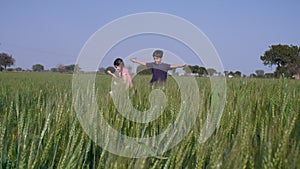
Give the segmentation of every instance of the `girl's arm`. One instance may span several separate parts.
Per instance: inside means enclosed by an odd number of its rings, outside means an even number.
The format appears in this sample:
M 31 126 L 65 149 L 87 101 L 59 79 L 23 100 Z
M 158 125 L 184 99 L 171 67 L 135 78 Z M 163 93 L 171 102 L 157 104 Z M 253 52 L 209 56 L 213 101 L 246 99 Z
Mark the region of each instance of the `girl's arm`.
M 116 75 L 109 70 L 108 69 L 107 73 L 116 78 L 118 78 Z

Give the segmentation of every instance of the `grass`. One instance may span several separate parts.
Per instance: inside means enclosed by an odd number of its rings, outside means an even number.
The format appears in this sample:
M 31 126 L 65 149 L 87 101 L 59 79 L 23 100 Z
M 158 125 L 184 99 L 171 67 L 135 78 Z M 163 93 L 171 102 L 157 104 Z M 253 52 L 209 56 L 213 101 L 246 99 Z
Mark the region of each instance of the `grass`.
M 180 143 L 157 157 L 137 158 L 122 157 L 111 153 L 98 145 L 86 134 L 78 120 L 72 101 L 72 75 L 55 73 L 0 73 L 0 168 L 290 168 L 300 168 L 300 81 L 284 79 L 227 79 L 227 94 L 226 103 L 219 126 L 208 140 L 204 143 L 200 143 L 201 133 L 207 113 L 210 109 L 210 100 L 211 96 L 209 79 L 201 78 L 197 79 L 200 94 L 199 113 L 196 123 Z M 180 94 L 179 87 L 173 79 L 169 78 L 164 90 L 168 103 L 161 116 L 157 119 L 146 124 L 136 123 L 122 117 L 117 110 L 108 94 L 110 87 L 111 77 L 104 75 L 97 75 L 95 88 L 98 106 L 106 121 L 116 130 L 125 135 L 137 138 L 144 137 L 154 137 L 165 130 L 177 117 L 180 107 Z M 133 81 L 137 92 L 131 96 L 131 102 L 136 109 L 144 111 L 150 108 L 148 97 L 151 90 L 148 84 L 150 76 L 136 76 Z M 165 138 L 166 142 L 171 138 Z

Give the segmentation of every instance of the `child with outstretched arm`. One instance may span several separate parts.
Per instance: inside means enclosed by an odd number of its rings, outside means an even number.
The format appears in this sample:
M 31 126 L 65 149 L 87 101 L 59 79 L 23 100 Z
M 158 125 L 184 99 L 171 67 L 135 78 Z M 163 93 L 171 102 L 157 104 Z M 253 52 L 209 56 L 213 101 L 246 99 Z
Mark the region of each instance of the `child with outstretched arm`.
M 164 63 L 162 62 L 163 52 L 162 50 L 156 50 L 153 52 L 153 56 L 154 62 L 150 62 L 148 63 L 140 61 L 136 59 L 132 59 L 130 60 L 134 63 L 137 63 L 141 65 L 147 66 L 147 67 L 152 69 L 152 78 L 150 82 L 151 85 L 161 82 L 163 84 L 166 82 L 167 78 L 167 74 L 168 70 L 170 70 L 174 68 L 181 68 L 186 66 L 186 64 L 180 65 L 170 64 Z

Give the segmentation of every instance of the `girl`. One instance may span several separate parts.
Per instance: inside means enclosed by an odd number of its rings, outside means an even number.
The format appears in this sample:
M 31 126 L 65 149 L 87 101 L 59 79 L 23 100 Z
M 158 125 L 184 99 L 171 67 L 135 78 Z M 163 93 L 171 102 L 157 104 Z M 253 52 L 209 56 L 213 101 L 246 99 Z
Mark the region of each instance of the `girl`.
M 132 80 L 130 75 L 128 71 L 125 67 L 125 65 L 122 59 L 121 58 L 117 58 L 116 60 L 115 58 L 114 65 L 115 68 L 118 72 L 118 76 L 110 71 L 110 70 L 107 71 L 108 73 L 109 74 L 120 81 L 125 84 L 127 90 L 130 86 L 130 90 L 131 88 L 132 92 L 134 92 Z

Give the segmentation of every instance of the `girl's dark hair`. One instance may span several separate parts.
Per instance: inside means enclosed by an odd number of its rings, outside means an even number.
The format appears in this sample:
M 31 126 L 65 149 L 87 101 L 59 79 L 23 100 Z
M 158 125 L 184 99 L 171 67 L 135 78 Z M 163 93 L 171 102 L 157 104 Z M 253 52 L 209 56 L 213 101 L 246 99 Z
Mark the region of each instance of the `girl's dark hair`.
M 114 65 L 115 66 L 119 66 L 121 69 L 120 73 L 121 75 L 121 79 L 122 77 L 122 72 L 124 65 L 125 67 L 123 60 L 121 58 L 117 58 L 116 60 L 115 58 Z
M 124 67 L 124 63 L 122 59 L 121 58 L 117 58 L 116 60 L 115 58 L 114 65 L 115 66 L 117 66 Z

